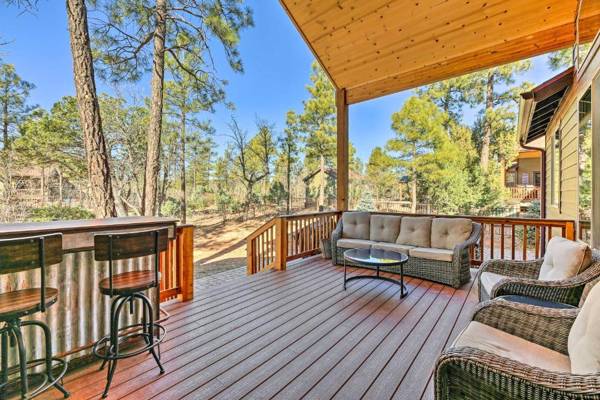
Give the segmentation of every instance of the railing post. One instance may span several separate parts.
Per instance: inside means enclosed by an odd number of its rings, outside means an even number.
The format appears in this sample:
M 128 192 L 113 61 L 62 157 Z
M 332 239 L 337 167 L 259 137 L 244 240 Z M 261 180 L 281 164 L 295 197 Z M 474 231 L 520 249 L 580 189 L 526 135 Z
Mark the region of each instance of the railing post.
M 194 268 L 193 253 L 194 247 L 193 245 L 194 225 L 183 225 L 177 227 L 177 237 L 176 247 L 177 253 L 177 269 L 180 292 L 179 297 L 180 301 L 188 301 L 193 299 L 194 295 Z
M 255 267 L 254 262 L 255 264 L 254 242 L 253 244 L 254 239 L 248 237 L 246 246 L 247 250 L 247 275 L 251 275 L 255 273 Z
M 275 255 L 275 264 L 274 266 L 276 270 L 285 271 L 287 262 L 288 239 L 287 230 L 287 219 L 284 217 L 278 217 L 276 221 Z
M 572 221 L 567 221 L 565 224 L 565 238 L 571 240 L 575 240 L 575 223 Z

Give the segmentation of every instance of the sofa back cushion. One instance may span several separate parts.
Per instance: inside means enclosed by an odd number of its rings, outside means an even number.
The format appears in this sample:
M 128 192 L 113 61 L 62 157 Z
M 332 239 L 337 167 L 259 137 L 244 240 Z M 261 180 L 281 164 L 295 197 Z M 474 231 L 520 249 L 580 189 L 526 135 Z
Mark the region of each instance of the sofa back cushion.
M 585 270 L 591 263 L 592 254 L 591 250 L 587 244 L 580 242 L 572 241 L 559 236 L 555 236 L 548 242 L 543 263 L 541 267 L 538 279 L 543 280 L 562 280 L 574 277 Z
M 393 215 L 377 215 L 375 214 L 370 216 L 370 240 L 373 241 L 394 243 L 399 235 L 401 223 L 401 217 Z
M 370 213 L 366 212 L 345 212 L 342 216 L 342 237 L 344 238 L 369 240 L 370 236 Z
M 400 233 L 396 241 L 399 244 L 408 245 L 427 248 L 430 247 L 431 226 L 432 218 L 430 217 L 403 217 L 400 228 Z
M 467 218 L 435 218 L 432 220 L 431 233 L 431 247 L 435 248 L 453 250 L 456 245 L 465 242 L 470 236 L 472 229 L 472 221 Z
M 568 351 L 571 363 L 571 372 L 574 374 L 596 374 L 600 373 L 600 285 L 596 284 L 592 289 L 579 312 L 569 333 L 568 342 Z

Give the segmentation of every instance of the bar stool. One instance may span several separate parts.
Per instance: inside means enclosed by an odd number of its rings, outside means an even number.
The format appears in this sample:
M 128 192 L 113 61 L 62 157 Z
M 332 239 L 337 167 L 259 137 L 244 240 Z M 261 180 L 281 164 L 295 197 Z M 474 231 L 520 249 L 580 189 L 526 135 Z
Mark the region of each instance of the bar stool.
M 162 374 L 164 370 L 160 360 L 160 344 L 166 335 L 166 329 L 154 321 L 154 309 L 151 302 L 143 291 L 153 288 L 158 288 L 160 280 L 159 267 L 159 253 L 167 249 L 168 235 L 168 229 L 155 230 L 127 233 L 94 235 L 95 261 L 108 261 L 109 276 L 99 282 L 99 289 L 101 293 L 112 298 L 110 320 L 110 333 L 97 341 L 93 347 L 93 353 L 103 360 L 101 371 L 108 362 L 107 382 L 102 397 L 107 396 L 116 368 L 118 360 L 149 352 L 155 360 Z M 114 274 L 113 261 L 130 259 L 154 255 L 154 265 L 152 269 Z M 119 327 L 121 312 L 124 306 L 129 303 L 130 314 L 134 312 L 134 303 L 137 299 L 142 305 L 142 322 L 126 326 Z M 119 351 L 120 346 L 125 342 L 140 337 L 144 340 L 145 344 L 126 351 Z
M 21 398 L 31 398 L 52 387 L 58 389 L 65 397 L 69 397 L 69 392 L 65 390 L 61 383 L 62 378 L 66 372 L 68 364 L 65 360 L 53 357 L 51 332 L 49 328 L 44 322 L 37 320 L 30 320 L 22 321 L 23 317 L 42 312 L 57 301 L 59 291 L 54 288 L 46 287 L 46 267 L 63 262 L 62 234 L 54 234 L 40 236 L 0 240 L 0 274 L 13 273 L 40 269 L 40 287 L 18 290 L 0 294 L 0 356 L 1 360 L 0 377 L 0 397 L 4 398 L 8 385 L 14 383 L 9 381 L 9 376 L 19 373 Z M 45 350 L 45 357 L 28 361 L 21 327 L 36 326 L 42 329 L 44 334 Z M 8 367 L 9 343 L 11 348 L 16 345 L 20 364 Z M 35 389 L 30 389 L 29 379 L 38 375 L 42 380 Z M 28 373 L 28 370 L 38 367 L 45 365 L 44 372 L 34 372 Z M 58 369 L 58 373 L 54 374 L 54 369 Z

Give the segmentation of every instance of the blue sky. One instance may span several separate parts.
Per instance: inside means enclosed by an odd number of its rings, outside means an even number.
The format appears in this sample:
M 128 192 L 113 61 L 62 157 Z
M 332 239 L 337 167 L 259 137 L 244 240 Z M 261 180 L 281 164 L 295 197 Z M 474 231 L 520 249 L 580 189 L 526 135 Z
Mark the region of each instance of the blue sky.
M 309 81 L 310 66 L 314 58 L 277 1 L 251 0 L 247 2 L 254 12 L 255 27 L 243 32 L 240 48 L 245 68 L 245 74 L 234 74 L 226 68 L 220 68 L 221 75 L 229 81 L 227 91 L 229 100 L 236 105 L 235 115 L 241 125 L 251 131 L 257 117 L 273 122 L 279 130 L 283 129 L 286 112 L 290 109 L 300 111 L 307 92 L 305 88 Z M 31 102 L 48 108 L 62 96 L 74 94 L 70 53 L 64 2 L 54 0 L 42 1 L 36 15 L 22 14 L 14 8 L 0 7 L 0 39 L 11 42 L 1 50 L 4 61 L 14 64 L 22 77 L 36 85 L 31 97 Z M 390 127 L 390 115 L 401 107 L 402 103 L 411 93 L 407 91 L 351 106 L 350 111 L 350 139 L 356 147 L 360 157 L 365 161 L 375 146 L 383 146 L 392 135 Z M 217 134 L 216 140 L 221 147 L 226 140 L 227 126 L 232 112 L 221 106 L 211 118 Z M 537 57 L 534 61 L 534 68 L 521 78 L 538 84 L 551 77 L 554 73 L 548 70 L 545 57 Z M 133 87 L 125 88 L 124 93 L 148 94 L 149 86 L 146 80 Z M 97 79 L 99 92 L 113 93 L 113 89 Z M 467 111 L 466 120 L 473 119 L 473 112 Z

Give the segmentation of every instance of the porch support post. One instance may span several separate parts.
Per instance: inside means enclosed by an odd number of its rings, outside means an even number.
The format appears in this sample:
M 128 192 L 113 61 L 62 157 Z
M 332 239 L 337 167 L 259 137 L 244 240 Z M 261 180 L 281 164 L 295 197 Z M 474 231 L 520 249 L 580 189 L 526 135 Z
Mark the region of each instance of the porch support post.
M 593 80 L 591 88 L 592 106 L 592 195 L 592 205 L 591 228 L 591 246 L 596 249 L 600 249 L 600 173 L 600 85 L 600 75 Z
M 348 210 L 349 174 L 349 149 L 348 126 L 348 107 L 345 89 L 336 89 L 337 121 L 337 210 L 342 211 Z

